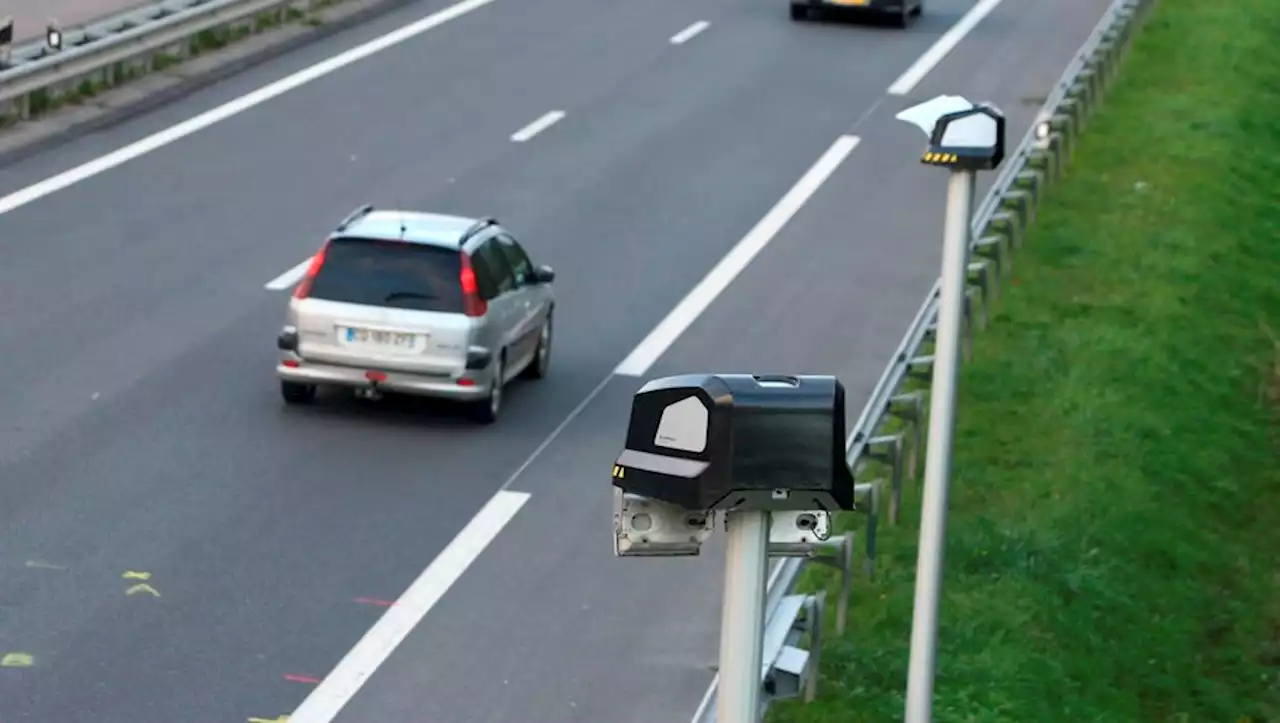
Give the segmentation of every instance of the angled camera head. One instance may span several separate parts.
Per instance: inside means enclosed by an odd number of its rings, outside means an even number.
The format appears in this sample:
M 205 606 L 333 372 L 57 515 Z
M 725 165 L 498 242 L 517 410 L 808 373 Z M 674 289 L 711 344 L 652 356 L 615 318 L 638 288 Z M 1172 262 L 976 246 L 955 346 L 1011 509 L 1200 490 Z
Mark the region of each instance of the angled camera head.
M 845 420 L 844 387 L 832 376 L 702 374 L 668 377 L 651 381 L 634 395 L 625 447 L 614 467 L 613 484 L 624 492 L 658 500 L 688 510 L 826 511 L 853 508 L 854 484 L 844 456 Z
M 1005 117 L 995 106 L 979 104 L 967 109 L 946 113 L 938 118 L 931 132 L 929 146 L 921 159 L 927 165 L 939 165 L 967 171 L 994 170 L 1002 162 L 1005 152 Z

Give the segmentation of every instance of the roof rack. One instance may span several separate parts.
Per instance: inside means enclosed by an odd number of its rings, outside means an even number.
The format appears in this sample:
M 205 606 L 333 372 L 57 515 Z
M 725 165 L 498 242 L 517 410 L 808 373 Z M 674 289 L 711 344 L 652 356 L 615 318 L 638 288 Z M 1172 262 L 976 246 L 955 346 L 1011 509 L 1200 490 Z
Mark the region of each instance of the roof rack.
M 463 246 L 474 236 L 490 226 L 498 225 L 498 221 L 492 217 L 483 217 L 478 220 L 463 233 L 459 241 L 459 247 Z
M 337 226 L 337 231 L 343 231 L 352 223 L 362 217 L 372 212 L 374 208 L 372 204 L 366 204 L 357 208 L 345 217 Z

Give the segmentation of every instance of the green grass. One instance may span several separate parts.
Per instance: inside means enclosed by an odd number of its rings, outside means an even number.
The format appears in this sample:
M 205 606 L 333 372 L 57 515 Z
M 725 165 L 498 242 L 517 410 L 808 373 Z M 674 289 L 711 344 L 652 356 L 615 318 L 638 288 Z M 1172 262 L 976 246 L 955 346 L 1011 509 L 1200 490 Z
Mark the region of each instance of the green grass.
M 934 713 L 936 721 L 1044 723 L 1055 721 L 1258 723 L 1280 721 L 1280 251 L 1280 3 L 1275 0 L 1162 0 L 1138 40 L 1120 79 L 1085 135 L 1065 181 L 1050 194 L 1015 268 L 1015 278 L 963 370 Z M 828 636 L 818 702 L 775 704 L 772 723 L 848 723 L 901 720 L 907 668 L 919 497 L 910 486 L 900 528 L 882 528 L 880 579 L 857 588 L 845 637 Z M 830 584 L 832 579 L 813 569 L 805 584 Z

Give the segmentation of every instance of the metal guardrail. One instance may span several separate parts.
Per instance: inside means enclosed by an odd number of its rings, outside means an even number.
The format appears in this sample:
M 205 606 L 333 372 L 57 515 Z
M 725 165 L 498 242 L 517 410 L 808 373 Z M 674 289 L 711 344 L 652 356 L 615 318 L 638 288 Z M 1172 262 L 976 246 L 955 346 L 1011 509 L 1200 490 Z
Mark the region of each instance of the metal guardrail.
M 987 307 L 1010 269 L 1010 255 L 1021 243 L 1045 189 L 1059 179 L 1086 122 L 1114 77 L 1143 18 L 1157 0 L 1115 0 L 1064 71 L 1028 132 L 1008 159 L 973 217 L 969 293 L 966 300 L 966 336 L 971 339 L 973 329 L 982 325 Z M 902 480 L 915 476 L 932 358 L 923 352 L 933 336 L 941 285 L 935 281 L 850 432 L 846 459 L 858 479 L 873 465 L 888 469 L 889 479 L 859 484 L 872 487 L 872 506 L 877 507 L 880 484 L 889 483 L 889 524 L 897 524 Z M 766 666 L 762 673 L 765 709 L 772 700 L 798 695 L 798 688 L 780 691 L 776 683 L 784 648 L 793 646 L 805 632 L 813 636 L 801 685 L 808 701 L 816 691 L 822 595 L 816 597 L 819 608 L 801 616 L 805 606 L 795 604 L 798 598 L 816 599 L 791 594 L 804 568 L 804 558 L 778 559 L 770 573 L 766 612 Z M 715 723 L 718 677 L 711 683 L 691 723 Z M 904 384 L 915 377 L 922 386 L 916 391 L 903 391 Z M 875 514 L 870 515 L 867 542 L 875 540 Z M 880 434 L 890 420 L 900 422 L 901 428 Z M 839 610 L 838 630 L 844 627 L 844 610 Z M 842 595 L 847 595 L 848 575 Z
M 97 92 L 152 71 L 158 58 L 179 62 L 199 50 L 201 37 L 211 33 L 222 40 L 237 39 L 302 16 L 318 6 L 332 4 L 321 0 L 166 0 L 131 10 L 78 27 L 62 30 L 62 50 L 48 49 L 41 40 L 13 47 L 7 64 L 0 68 L 0 117 L 28 118 L 65 95 Z

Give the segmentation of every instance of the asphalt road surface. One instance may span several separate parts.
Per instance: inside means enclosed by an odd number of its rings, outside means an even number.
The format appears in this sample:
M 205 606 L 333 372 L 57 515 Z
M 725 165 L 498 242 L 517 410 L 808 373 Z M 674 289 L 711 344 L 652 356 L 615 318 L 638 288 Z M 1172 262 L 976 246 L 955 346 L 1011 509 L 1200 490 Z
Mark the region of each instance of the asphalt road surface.
M 646 378 L 684 371 L 837 373 L 848 386 L 853 417 L 937 273 L 945 173 L 915 163 L 924 138 L 892 114 L 943 91 L 993 101 L 1008 113 L 1013 141 L 1107 6 L 1106 0 L 1006 0 L 902 95 L 886 90 L 973 6 L 966 0 L 933 0 L 914 29 L 791 23 L 778 0 L 495 1 L 123 162 L 57 175 L 442 9 L 441 1 L 420 3 L 279 59 L 134 120 L 0 170 L 0 350 L 0 661 L 0 722 L 76 723 L 278 721 L 309 699 L 292 723 L 621 723 L 686 720 L 697 706 L 715 665 L 720 574 L 718 542 L 696 560 L 617 560 L 612 557 L 609 468 L 620 447 L 630 396 Z M 339 396 L 307 409 L 283 408 L 272 371 L 288 284 L 326 231 L 362 202 L 496 216 L 558 273 L 557 339 L 550 378 L 513 387 L 498 425 L 478 428 L 444 405 L 401 400 L 370 404 Z M 645 337 L 725 255 L 733 283 L 675 315 L 673 345 Z M 769 241 L 748 266 L 736 245 L 748 235 Z M 751 230 L 766 214 L 789 221 L 775 235 Z M 554 110 L 564 115 L 528 138 L 518 131 Z M 829 178 L 810 171 L 822 157 Z

